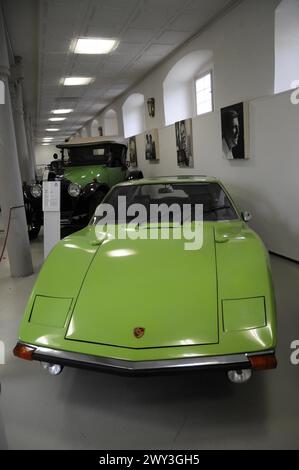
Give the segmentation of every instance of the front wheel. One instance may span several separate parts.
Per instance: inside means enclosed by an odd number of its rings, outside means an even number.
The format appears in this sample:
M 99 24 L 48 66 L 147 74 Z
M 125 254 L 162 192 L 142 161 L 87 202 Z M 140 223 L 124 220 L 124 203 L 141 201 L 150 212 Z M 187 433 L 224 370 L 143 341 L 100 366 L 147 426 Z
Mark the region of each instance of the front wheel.
M 252 376 L 252 370 L 250 369 L 241 369 L 239 370 L 231 370 L 227 372 L 228 379 L 232 382 L 236 384 L 240 384 L 248 382 Z
M 34 240 L 38 237 L 41 227 L 41 223 L 36 223 L 38 224 L 32 225 L 29 227 L 28 228 L 29 239 L 30 241 Z
M 106 194 L 104 191 L 97 191 L 93 196 L 89 204 L 89 210 L 88 215 L 90 220 L 94 214 L 96 209 L 103 199 Z
M 42 224 L 42 218 L 38 211 L 34 210 L 34 208 L 30 205 L 32 204 L 26 204 L 25 206 L 27 222 L 29 239 L 31 240 L 31 241 L 36 239 L 37 238 L 41 228 Z

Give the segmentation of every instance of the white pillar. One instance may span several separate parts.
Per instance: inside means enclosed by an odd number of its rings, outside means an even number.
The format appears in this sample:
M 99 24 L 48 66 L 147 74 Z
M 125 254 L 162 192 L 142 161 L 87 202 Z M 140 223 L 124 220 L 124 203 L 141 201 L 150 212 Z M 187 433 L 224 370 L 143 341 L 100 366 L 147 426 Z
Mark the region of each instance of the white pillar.
M 14 123 L 15 132 L 16 136 L 16 140 L 18 155 L 19 166 L 21 177 L 22 182 L 24 182 L 28 181 L 28 174 L 26 171 L 26 167 L 23 157 L 22 159 L 21 144 L 22 143 L 18 142 L 17 129 L 17 117 L 16 106 L 17 108 L 16 102 L 17 98 L 16 97 L 16 90 L 14 85 L 15 84 L 11 82 L 11 79 L 9 79 L 10 83 L 10 94 L 11 98 L 12 108 Z
M 25 122 L 25 126 L 27 141 L 29 156 L 31 162 L 31 166 L 34 176 L 34 180 L 36 176 L 37 167 L 36 164 L 35 152 L 33 142 L 32 124 L 31 121 L 30 117 L 25 113 L 25 118 L 24 116 Z
M 18 158 L 14 125 L 9 87 L 9 77 L 10 73 L 5 31 L 2 13 L 2 9 L 0 7 L 0 80 L 3 81 L 5 89 L 5 103 L 0 105 L 0 201 L 3 216 L 4 226 L 7 227 L 9 218 L 9 214 L 11 214 L 7 248 L 10 266 L 11 275 L 15 277 L 30 275 L 33 271 L 27 226 L 24 204 L 22 186 Z
M 22 180 L 24 182 L 30 183 L 35 181 L 35 172 L 34 167 L 29 151 L 29 146 L 27 140 L 24 117 L 23 99 L 22 88 L 22 83 L 20 78 L 17 78 L 11 86 L 13 90 L 12 100 L 13 106 L 15 127 L 16 139 L 19 161 Z

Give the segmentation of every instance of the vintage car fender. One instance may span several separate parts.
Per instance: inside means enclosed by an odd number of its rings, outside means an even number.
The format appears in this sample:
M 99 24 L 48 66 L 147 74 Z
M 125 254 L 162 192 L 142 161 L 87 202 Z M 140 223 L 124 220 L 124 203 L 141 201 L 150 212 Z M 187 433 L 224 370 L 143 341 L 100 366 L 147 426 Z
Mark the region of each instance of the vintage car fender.
M 29 185 L 25 182 L 23 185 L 23 193 L 25 209 L 28 228 L 28 233 L 31 240 L 35 239 L 38 235 L 41 227 L 43 223 L 42 200 L 42 196 L 35 198 L 31 193 L 31 189 L 33 185 Z M 40 183 L 37 182 L 36 185 L 41 187 Z
M 108 185 L 108 184 L 96 181 L 92 181 L 84 186 L 81 193 L 81 197 L 86 199 L 92 197 L 98 192 L 100 191 L 106 194 L 110 189 Z
M 144 178 L 143 173 L 141 170 L 132 170 L 134 171 L 129 171 L 129 172 L 126 178 L 127 181 L 138 179 L 142 179 Z

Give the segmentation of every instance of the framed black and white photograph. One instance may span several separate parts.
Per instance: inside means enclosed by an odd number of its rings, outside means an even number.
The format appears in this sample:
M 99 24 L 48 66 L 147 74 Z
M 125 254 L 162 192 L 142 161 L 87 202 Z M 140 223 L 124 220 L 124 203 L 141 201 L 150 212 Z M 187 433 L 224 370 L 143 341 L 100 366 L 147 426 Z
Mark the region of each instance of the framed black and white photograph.
M 133 167 L 137 167 L 137 151 L 136 138 L 137 137 L 133 136 L 129 138 L 129 145 L 128 143 L 129 151 L 129 156 L 130 166 Z
M 184 168 L 191 168 L 194 166 L 193 157 L 192 134 L 192 119 L 187 119 L 175 123 L 176 144 L 177 156 L 177 163 L 179 167 Z
M 231 160 L 240 159 L 249 159 L 249 103 L 239 103 L 221 109 L 221 118 L 222 142 L 223 156 L 227 159 Z
M 159 142 L 158 129 L 151 129 L 153 130 L 146 131 L 145 134 L 145 156 L 146 160 L 152 161 L 156 161 L 160 160 L 159 147 Z

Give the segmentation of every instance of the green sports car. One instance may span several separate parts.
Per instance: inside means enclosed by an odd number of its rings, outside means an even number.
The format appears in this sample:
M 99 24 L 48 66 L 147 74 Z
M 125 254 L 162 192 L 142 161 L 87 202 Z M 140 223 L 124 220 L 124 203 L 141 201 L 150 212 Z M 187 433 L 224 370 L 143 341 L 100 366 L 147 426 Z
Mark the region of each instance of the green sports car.
M 58 374 L 64 366 L 77 366 L 124 373 L 141 373 L 212 368 L 225 368 L 230 380 L 236 383 L 246 382 L 252 376 L 252 370 L 275 369 L 276 324 L 275 303 L 268 254 L 262 242 L 255 232 L 246 225 L 250 213 L 241 213 L 220 181 L 214 178 L 181 176 L 129 181 L 113 187 L 97 209 L 89 225 L 82 230 L 60 241 L 52 251 L 43 266 L 29 300 L 20 328 L 20 338 L 14 350 L 15 355 L 24 359 L 41 361 L 50 374 Z

